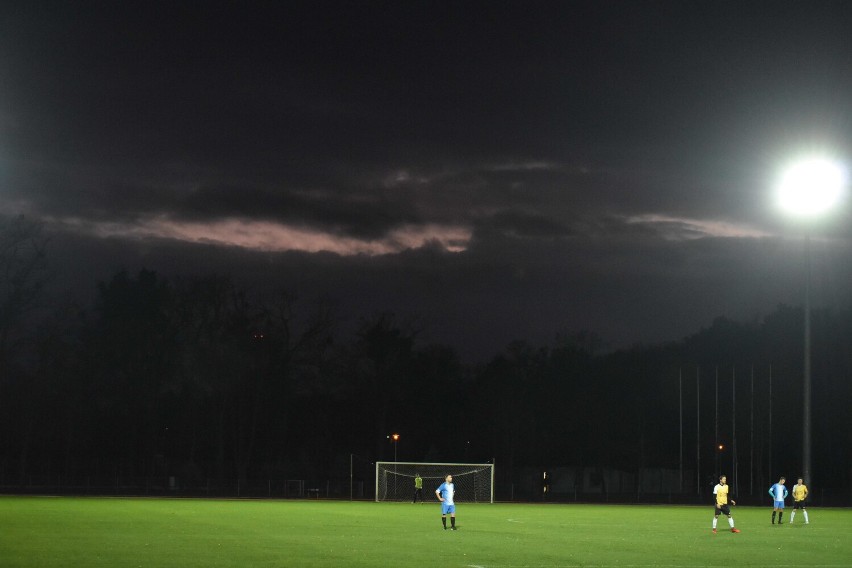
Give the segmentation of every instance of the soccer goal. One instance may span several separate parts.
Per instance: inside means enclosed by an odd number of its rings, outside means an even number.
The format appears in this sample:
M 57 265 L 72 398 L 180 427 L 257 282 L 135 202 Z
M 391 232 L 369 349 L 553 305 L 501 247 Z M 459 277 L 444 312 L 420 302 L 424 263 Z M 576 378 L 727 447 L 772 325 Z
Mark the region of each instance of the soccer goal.
M 476 502 L 493 503 L 494 495 L 494 464 L 428 463 L 402 462 L 376 462 L 376 501 L 413 501 L 415 489 L 415 478 L 419 475 L 423 481 L 423 499 L 427 501 L 435 500 L 435 491 L 448 475 L 452 475 L 455 488 L 455 502 Z

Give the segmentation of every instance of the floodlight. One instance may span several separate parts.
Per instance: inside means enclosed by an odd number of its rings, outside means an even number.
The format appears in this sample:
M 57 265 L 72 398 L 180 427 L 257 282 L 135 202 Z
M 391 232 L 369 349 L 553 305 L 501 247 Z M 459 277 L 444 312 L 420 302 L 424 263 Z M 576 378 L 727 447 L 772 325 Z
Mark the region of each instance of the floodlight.
M 782 175 L 777 194 L 779 207 L 788 214 L 802 218 L 812 218 L 820 216 L 834 207 L 841 200 L 846 182 L 847 173 L 845 169 L 840 163 L 824 158 L 810 158 L 791 165 Z

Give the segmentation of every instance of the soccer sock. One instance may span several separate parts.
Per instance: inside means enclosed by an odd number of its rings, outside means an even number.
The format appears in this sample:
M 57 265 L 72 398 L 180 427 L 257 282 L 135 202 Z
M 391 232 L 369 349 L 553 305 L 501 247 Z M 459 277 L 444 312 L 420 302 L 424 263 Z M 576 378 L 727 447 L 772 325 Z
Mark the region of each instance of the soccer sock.
M 805 522 L 807 523 L 809 522 L 808 515 L 806 510 L 803 510 L 804 518 L 805 518 Z
M 442 517 L 442 523 L 445 530 L 446 528 L 446 517 Z
M 776 511 L 774 510 L 773 509 L 772 516 L 772 524 L 776 523 L 775 522 L 776 515 Z
M 714 517 L 712 525 L 713 529 L 716 529 L 717 527 L 717 523 L 718 519 Z
M 451 526 L 454 527 L 455 527 L 455 517 L 451 517 Z
M 729 524 L 731 528 L 734 528 L 734 521 L 732 517 L 729 517 L 728 520 Z
M 791 512 L 789 523 L 793 523 L 794 518 L 795 514 L 795 510 Z
M 778 520 L 779 524 L 782 524 L 782 521 L 783 511 L 779 511 Z

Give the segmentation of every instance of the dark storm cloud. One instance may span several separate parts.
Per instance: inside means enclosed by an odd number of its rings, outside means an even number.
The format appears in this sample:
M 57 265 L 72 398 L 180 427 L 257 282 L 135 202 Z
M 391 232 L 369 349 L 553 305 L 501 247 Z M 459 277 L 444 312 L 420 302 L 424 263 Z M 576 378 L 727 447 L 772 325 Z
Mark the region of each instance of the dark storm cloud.
M 771 209 L 769 193 L 781 163 L 800 152 L 823 148 L 847 159 L 852 151 L 851 5 L 843 2 L 463 2 L 325 2 L 239 3 L 215 2 L 6 3 L 0 16 L 0 215 L 23 213 L 51 224 L 66 272 L 82 279 L 120 267 L 148 266 L 169 273 L 215 271 L 242 275 L 247 283 L 326 292 L 359 307 L 428 313 L 436 331 L 461 344 L 497 345 L 518 336 L 546 340 L 560 330 L 590 328 L 619 344 L 679 337 L 717 315 L 747 316 L 796 297 L 795 249 L 782 236 L 797 233 Z M 849 265 L 849 207 L 819 231 L 838 240 L 825 240 L 826 268 Z
M 18 126 L 9 138 L 22 155 L 37 153 L 40 161 L 61 166 L 103 164 L 146 170 L 151 177 L 166 164 L 181 163 L 210 171 L 203 185 L 277 182 L 290 187 L 352 190 L 352 181 L 369 175 L 366 185 L 400 167 L 429 169 L 449 163 L 468 171 L 491 161 L 545 160 L 614 172 L 620 179 L 593 188 L 604 199 L 625 199 L 649 209 L 680 200 L 682 209 L 720 202 L 723 179 L 736 184 L 757 158 L 756 168 L 768 166 L 757 149 L 778 138 L 779 125 L 788 125 L 791 138 L 801 136 L 801 125 L 834 126 L 850 82 L 839 54 L 848 50 L 848 39 L 831 26 L 814 38 L 840 9 L 839 3 L 794 13 L 792 4 L 776 4 L 772 10 L 732 4 L 687 8 L 676 5 L 578 5 L 569 11 L 559 4 L 435 7 L 422 5 L 316 3 L 255 6 L 249 9 L 226 4 L 143 4 L 33 7 L 10 19 L 8 66 L 16 84 L 10 88 Z M 786 12 L 809 35 L 785 32 Z M 151 201 L 172 207 L 167 195 L 152 192 Z
M 403 199 L 389 199 L 373 191 L 350 192 L 337 195 L 324 191 L 294 191 L 227 186 L 207 186 L 193 192 L 184 200 L 175 205 L 174 212 L 177 216 L 190 219 L 221 218 L 233 216 L 280 221 L 323 228 L 330 231 L 365 238 L 375 238 L 383 236 L 389 229 L 402 225 L 418 223 L 424 221 L 416 212 L 415 204 Z

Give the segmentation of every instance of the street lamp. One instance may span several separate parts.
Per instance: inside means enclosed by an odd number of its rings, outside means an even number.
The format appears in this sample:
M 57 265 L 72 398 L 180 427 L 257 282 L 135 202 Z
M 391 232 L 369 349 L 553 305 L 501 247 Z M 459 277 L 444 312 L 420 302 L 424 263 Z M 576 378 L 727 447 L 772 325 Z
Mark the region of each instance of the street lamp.
M 397 449 L 398 443 L 400 439 L 400 434 L 394 433 L 386 437 L 393 443 L 394 451 L 394 496 L 397 496 L 397 468 L 396 464 L 397 460 Z
M 840 163 L 824 158 L 809 158 L 793 164 L 783 173 L 777 192 L 778 206 L 785 214 L 806 222 L 805 255 L 804 333 L 803 390 L 803 447 L 802 454 L 803 470 L 802 475 L 806 483 L 812 483 L 811 474 L 811 368 L 810 259 L 810 224 L 826 214 L 837 205 L 843 195 L 846 181 L 846 171 Z
M 398 433 L 395 433 L 388 436 L 388 438 L 392 441 L 394 448 L 394 462 L 398 461 L 397 460 L 397 447 L 400 436 Z

